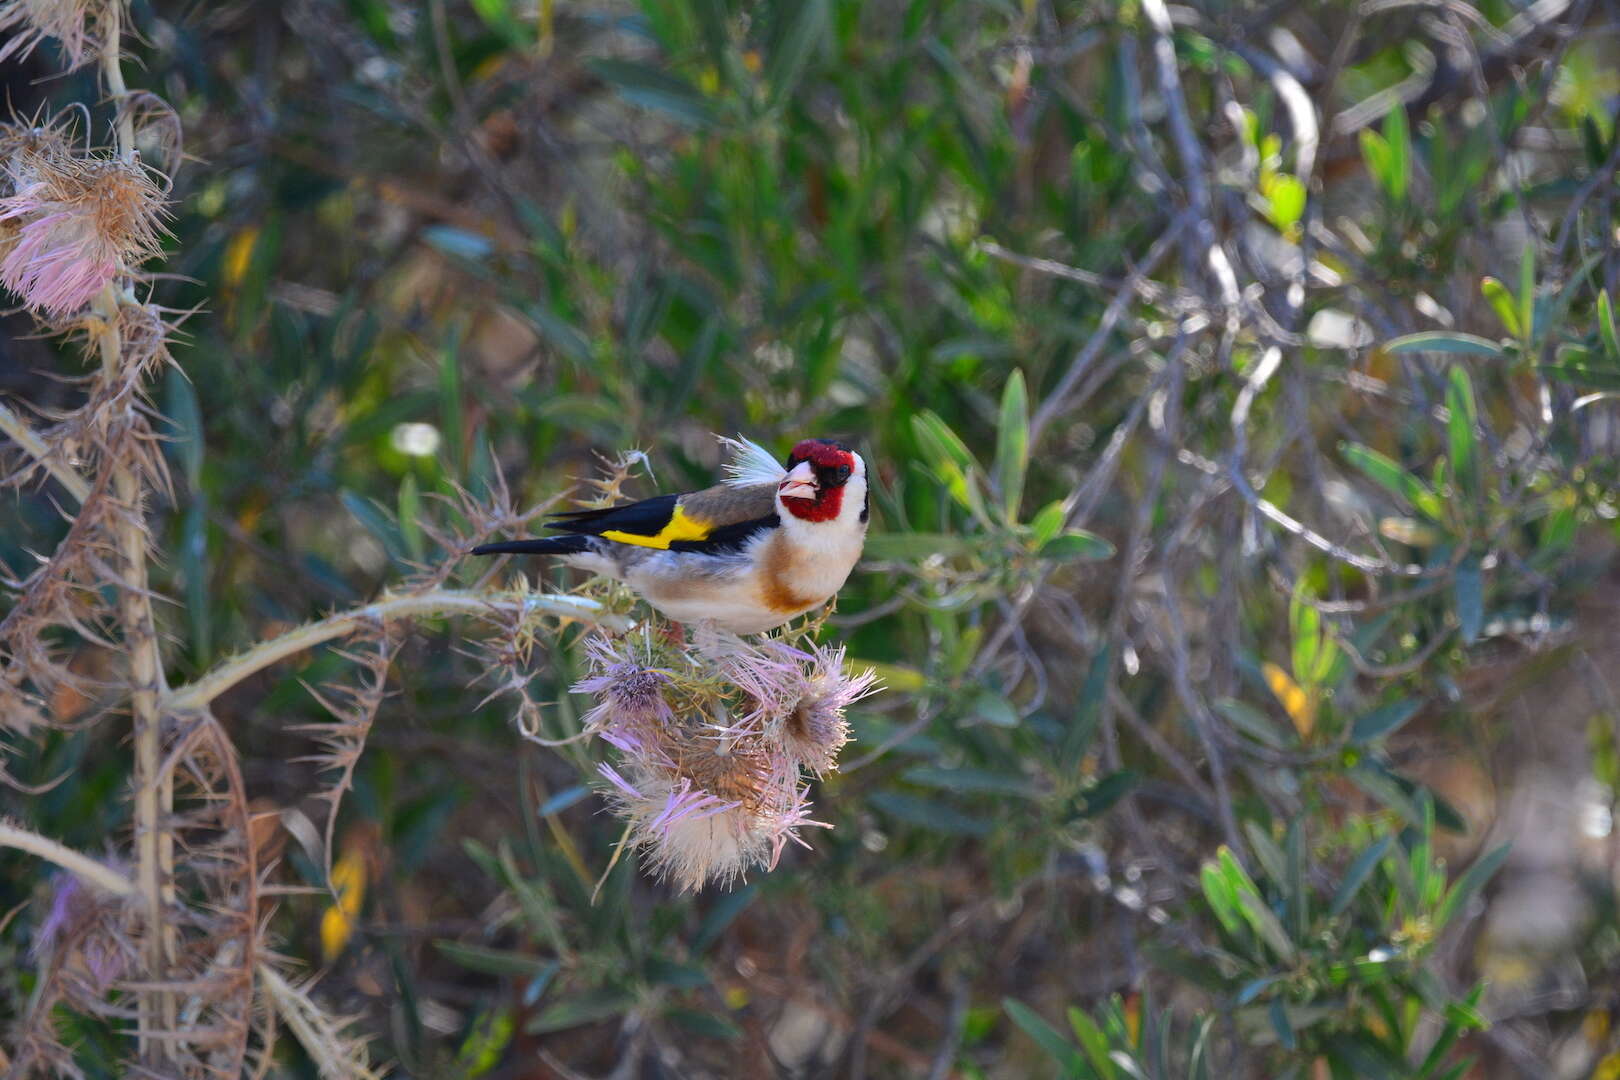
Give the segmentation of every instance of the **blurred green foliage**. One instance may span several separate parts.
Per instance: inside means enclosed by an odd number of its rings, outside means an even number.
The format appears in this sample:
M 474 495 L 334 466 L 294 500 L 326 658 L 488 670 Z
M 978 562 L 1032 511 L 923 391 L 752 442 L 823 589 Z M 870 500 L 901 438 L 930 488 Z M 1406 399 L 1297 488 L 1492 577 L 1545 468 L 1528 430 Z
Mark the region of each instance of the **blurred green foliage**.
M 318 991 L 335 1012 L 361 1012 L 382 1053 L 410 1076 L 603 1075 L 625 1061 L 658 1076 L 1513 1076 L 1560 1050 L 1594 1066 L 1608 1054 L 1618 948 L 1600 932 L 1615 884 L 1586 857 L 1575 866 L 1589 913 L 1503 988 L 1484 985 L 1504 935 L 1486 903 L 1515 834 L 1508 808 L 1521 764 L 1554 759 L 1608 811 L 1614 790 L 1614 697 L 1569 705 L 1549 685 L 1614 683 L 1617 399 L 1615 46 L 1598 4 L 1574 5 L 1564 40 L 1512 0 L 1469 5 L 1469 19 L 1373 4 L 1208 2 L 1175 8 L 1171 55 L 1204 160 L 1188 161 L 1169 110 L 1150 3 L 1091 0 L 648 0 L 644 3 L 356 0 L 205 6 L 138 1 L 140 80 L 176 104 L 192 158 L 176 167 L 173 254 L 156 295 L 194 316 L 155 403 L 171 423 L 175 504 L 160 508 L 172 679 L 447 558 L 424 525 L 456 524 L 455 489 L 540 503 L 597 469 L 593 454 L 645 448 L 653 491 L 712 482 L 719 432 L 741 431 L 779 450 L 808 432 L 847 437 L 874 463 L 874 535 L 829 627 L 889 688 L 854 714 L 857 740 L 817 793 L 815 846 L 734 892 L 680 898 L 613 855 L 618 832 L 589 788 L 590 750 L 523 745 L 447 623 L 426 625 L 402 652 L 338 835 L 371 883 Z M 49 792 L 0 795 L 0 809 L 85 850 L 129 825 L 115 718 L 14 751 L 7 771 Z M 219 703 L 262 811 L 314 816 L 302 724 L 327 719 L 306 688 L 346 677 L 335 649 L 266 674 Z M 36 865 L 5 860 L 0 909 L 35 899 L 5 930 L 0 979 L 25 1000 L 27 940 L 44 902 Z M 572 637 L 552 643 L 531 688 L 561 738 L 579 730 Z M 318 962 L 327 896 L 285 896 L 269 920 L 289 955 Z M 5 507 L 0 549 L 9 565 L 62 532 L 43 497 Z M 1547 740 L 1600 741 L 1589 763 L 1542 752 L 1514 710 L 1544 699 Z M 321 860 L 291 828 L 277 880 L 325 889 Z M 1573 964 L 1584 989 L 1549 1006 L 1531 990 Z M 73 373 L 79 360 L 17 349 L 7 362 Z M 41 92 L 95 100 L 82 74 Z M 1291 115 L 1293 88 L 1307 95 L 1318 133 Z M 8 384 L 45 401 L 53 390 L 8 371 Z M 86 1038 L 85 1068 L 107 1076 L 98 1039 Z M 1231 289 L 1197 238 L 1221 244 Z M 289 1044 L 285 1075 L 315 1075 Z

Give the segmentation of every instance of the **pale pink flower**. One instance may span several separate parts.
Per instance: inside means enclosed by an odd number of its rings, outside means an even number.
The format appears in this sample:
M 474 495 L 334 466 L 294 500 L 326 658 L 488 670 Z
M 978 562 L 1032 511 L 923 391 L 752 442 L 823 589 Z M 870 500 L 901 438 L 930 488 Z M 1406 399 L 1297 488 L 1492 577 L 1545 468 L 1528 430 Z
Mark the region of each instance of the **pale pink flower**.
M 141 166 L 111 159 L 71 159 L 32 154 L 27 161 L 7 168 L 16 186 L 13 194 L 0 200 L 0 222 L 9 223 L 14 231 L 0 264 L 0 283 L 20 295 L 29 306 L 59 317 L 82 309 L 116 276 L 159 251 L 163 209 L 161 193 Z
M 0 61 L 28 55 L 46 38 L 56 38 L 70 69 L 81 65 L 99 49 L 100 30 L 110 16 L 123 6 L 124 0 L 0 0 L 0 32 L 9 32 L 9 38 L 0 49 Z
M 599 767 L 613 811 L 630 823 L 629 840 L 654 871 L 690 891 L 710 882 L 729 885 L 752 868 L 773 869 L 789 841 L 808 847 L 799 830 L 829 825 L 810 819 L 805 769 L 819 776 L 835 767 L 838 752 L 850 737 L 844 709 L 873 689 L 874 674 L 848 675 L 842 649 L 812 646 L 808 652 L 776 640 L 736 642 L 719 655 L 685 651 L 650 636 L 639 645 L 592 638 L 586 645 L 590 674 L 572 689 L 597 697 L 584 726 L 619 750 L 619 760 Z

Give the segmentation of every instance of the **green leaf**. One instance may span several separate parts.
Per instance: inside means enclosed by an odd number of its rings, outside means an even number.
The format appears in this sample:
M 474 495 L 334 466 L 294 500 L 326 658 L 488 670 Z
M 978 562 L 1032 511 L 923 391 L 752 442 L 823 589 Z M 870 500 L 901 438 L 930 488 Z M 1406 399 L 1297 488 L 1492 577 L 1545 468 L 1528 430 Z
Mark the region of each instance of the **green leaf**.
M 828 36 L 829 24 L 827 0 L 798 0 L 800 2 L 773 9 L 787 14 L 784 30 L 772 49 L 765 74 L 770 87 L 770 103 L 774 107 L 787 100 L 797 85 L 811 57 Z
M 1244 732 L 1263 744 L 1278 750 L 1285 750 L 1291 742 L 1283 729 L 1258 710 L 1247 704 L 1231 698 L 1225 698 L 1215 701 L 1215 709 L 1236 728 Z
M 1037 549 L 1058 536 L 1066 519 L 1065 500 L 1060 499 L 1053 501 L 1036 513 L 1029 523 L 1032 546 Z
M 902 823 L 945 835 L 969 837 L 982 837 L 988 835 L 992 827 L 991 822 L 982 818 L 972 817 L 944 803 L 931 799 L 889 791 L 881 791 L 868 796 L 868 803 L 884 814 Z
M 1217 852 L 1222 872 L 1235 896 L 1240 913 L 1255 931 L 1285 963 L 1292 963 L 1297 953 L 1297 949 L 1273 911 L 1265 902 L 1258 889 L 1228 848 L 1224 846 Z
M 1435 522 L 1443 522 L 1444 507 L 1440 497 L 1421 478 L 1407 471 L 1391 459 L 1371 448 L 1358 443 L 1340 443 L 1340 449 L 1347 462 L 1384 488 L 1402 499 Z
M 1512 294 L 1500 280 L 1491 276 L 1486 276 L 1481 281 L 1481 292 L 1496 314 L 1504 329 L 1511 336 L 1517 338 L 1522 336 L 1522 329 L 1516 304 Z
M 1270 1022 L 1277 1036 L 1279 1044 L 1285 1049 L 1292 1051 L 1296 1046 L 1295 1034 L 1286 1012 L 1284 1002 L 1280 996 L 1272 1000 L 1268 1013 Z
M 1354 721 L 1349 738 L 1352 744 L 1363 745 L 1390 734 L 1406 723 L 1420 709 L 1422 702 L 1418 699 L 1408 699 L 1372 710 Z
M 1373 798 L 1398 814 L 1409 824 L 1421 828 L 1424 820 L 1424 814 L 1417 804 L 1391 774 L 1375 763 L 1368 763 L 1349 771 L 1348 778 Z
M 1383 134 L 1389 148 L 1388 185 L 1391 198 L 1398 203 L 1404 203 L 1408 194 L 1412 160 L 1411 143 L 1405 107 L 1399 100 L 1395 102 L 1386 116 L 1383 128 Z
M 973 546 L 966 537 L 952 534 L 911 532 L 890 532 L 870 535 L 866 540 L 863 555 L 870 559 L 905 561 L 921 561 L 935 555 L 956 556 L 972 550 Z
M 1109 559 L 1116 553 L 1113 544 L 1101 537 L 1083 530 L 1069 530 L 1042 545 L 1038 552 L 1039 557 L 1056 561 L 1095 561 Z
M 678 1007 L 664 1009 L 663 1018 L 700 1036 L 725 1041 L 736 1041 L 743 1036 L 742 1029 L 727 1018 L 711 1012 Z
M 1106 693 L 1112 655 L 1110 645 L 1104 645 L 1092 658 L 1081 691 L 1076 713 L 1064 735 L 1060 760 L 1060 767 L 1071 772 L 1077 768 L 1090 748 L 1096 734 Z
M 961 438 L 934 412 L 925 409 L 911 418 L 912 429 L 925 459 L 936 468 L 950 464 L 965 474 L 977 469 L 978 462 Z
M 465 944 L 445 939 L 435 939 L 433 943 L 436 949 L 454 962 L 467 969 L 487 974 L 528 976 L 544 975 L 549 979 L 560 966 L 557 960 L 531 956 L 508 950 L 502 950 Z
M 1200 871 L 1200 880 L 1206 901 L 1219 922 L 1230 936 L 1240 937 L 1241 924 L 1236 892 L 1214 862 L 1205 862 Z
M 1608 291 L 1604 289 L 1599 293 L 1597 305 L 1599 331 L 1606 355 L 1612 364 L 1620 364 L 1620 334 L 1617 334 L 1616 323 Z
M 1268 205 L 1268 215 L 1276 228 L 1285 232 L 1301 220 L 1306 206 L 1307 192 L 1303 183 L 1292 175 L 1280 174 L 1273 179 L 1266 194 Z
M 165 413 L 174 433 L 167 445 L 169 454 L 180 463 L 190 491 L 199 492 L 201 485 L 201 472 L 205 446 L 202 416 L 194 386 L 178 367 L 170 366 L 165 375 Z
M 1520 293 L 1518 299 L 1520 307 L 1520 320 L 1523 339 L 1527 345 L 1533 339 L 1535 331 L 1536 265 L 1536 244 L 1532 238 L 1525 246 L 1521 254 L 1520 269 Z
M 557 1002 L 544 1010 L 525 1025 L 525 1032 L 529 1034 L 545 1034 L 607 1019 L 622 1014 L 635 1006 L 635 998 L 628 993 L 611 989 L 599 989 Z
M 397 507 L 398 521 L 406 552 L 412 560 L 420 563 L 424 558 L 425 544 L 420 522 L 420 498 L 415 472 L 407 472 L 401 481 L 397 497 Z
M 1059 1031 L 1031 1009 L 1015 999 L 1009 997 L 1003 999 L 1003 1008 L 1016 1025 L 1024 1031 L 1053 1061 L 1058 1062 L 1066 1074 L 1077 1074 L 1083 1067 L 1083 1061 L 1079 1053 L 1062 1035 Z
M 1476 446 L 1475 430 L 1478 422 L 1476 399 L 1468 372 L 1460 365 L 1452 365 L 1447 392 L 1448 436 L 1452 472 L 1464 494 L 1472 498 L 1481 492 L 1480 459 Z
M 1109 1045 L 1107 1037 L 1094 1021 L 1080 1009 L 1071 1007 L 1066 1011 L 1070 1025 L 1099 1080 L 1116 1080 L 1117 1070 L 1109 1055 Z
M 993 471 L 995 485 L 1001 495 L 1004 520 L 1009 524 L 1016 522 L 1018 509 L 1021 502 L 1029 451 L 1029 418 L 1027 389 L 1022 371 L 1015 368 L 1006 383 L 1002 397 L 997 437 L 997 448 Z
M 1393 353 L 1421 352 L 1425 351 L 1499 358 L 1505 355 L 1499 343 L 1478 336 L 1458 332 L 1436 331 L 1425 331 L 1399 337 L 1386 342 L 1384 346 L 1385 351 Z
M 1090 818 L 1101 815 L 1134 788 L 1139 778 L 1137 773 L 1127 768 L 1108 774 L 1079 796 L 1079 817 Z
M 1000 773 L 974 768 L 944 768 L 927 765 L 916 765 L 901 773 L 901 779 L 914 784 L 967 794 L 994 794 L 1033 798 L 1039 793 L 1027 778 L 1017 774 Z
M 1472 643 L 1478 638 L 1483 622 L 1483 583 L 1480 562 L 1477 557 L 1470 557 L 1458 565 L 1454 574 L 1453 588 L 1455 604 L 1462 636 L 1465 643 Z
M 715 119 L 711 103 L 691 84 L 663 69 L 628 60 L 596 58 L 587 61 L 586 66 L 627 101 L 635 105 L 659 112 L 684 125 L 699 128 L 711 126 Z
M 1386 193 L 1392 193 L 1391 161 L 1392 157 L 1390 145 L 1386 139 L 1370 128 L 1363 128 L 1359 135 L 1360 148 L 1369 173 Z
M 1504 844 L 1476 860 L 1469 868 L 1453 885 L 1439 906 L 1433 919 L 1434 928 L 1437 933 L 1448 925 L 1464 904 L 1492 878 L 1510 853 L 1511 845 Z

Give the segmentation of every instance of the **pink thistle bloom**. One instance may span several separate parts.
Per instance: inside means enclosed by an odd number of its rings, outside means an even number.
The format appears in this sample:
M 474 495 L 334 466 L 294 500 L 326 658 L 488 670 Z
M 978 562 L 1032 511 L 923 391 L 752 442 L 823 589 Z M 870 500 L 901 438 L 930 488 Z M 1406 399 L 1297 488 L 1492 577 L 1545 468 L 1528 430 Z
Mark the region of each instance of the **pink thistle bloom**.
M 24 161 L 7 164 L 16 187 L 13 194 L 0 200 L 0 219 L 14 230 L 0 263 L 0 283 L 20 295 L 29 306 L 55 316 L 69 315 L 85 307 L 113 278 L 159 251 L 162 196 L 140 165 L 101 159 L 74 160 L 57 155 L 29 154 Z
M 83 64 L 97 47 L 92 26 L 106 18 L 115 3 L 121 5 L 125 0 L 3 0 L 0 4 L 0 31 L 10 32 L 10 38 L 0 50 L 0 61 L 13 57 L 26 57 L 46 38 L 56 38 L 71 70 Z
M 670 672 L 643 664 L 626 651 L 622 653 L 611 643 L 594 638 L 587 642 L 587 659 L 595 673 L 571 686 L 572 692 L 596 695 L 599 701 L 584 717 L 585 730 L 596 734 L 625 753 L 635 755 L 656 755 L 658 731 L 675 721 L 675 716 L 664 696 L 664 689 L 671 681 Z
M 835 767 L 839 751 L 849 741 L 849 730 L 844 714 L 849 705 L 874 692 L 876 677 L 871 671 L 851 676 L 844 672 L 845 649 L 816 646 L 809 653 L 772 641 L 759 648 L 743 650 L 728 659 L 726 675 L 755 702 L 755 707 L 736 728 L 758 731 L 780 746 L 793 762 L 820 776 Z

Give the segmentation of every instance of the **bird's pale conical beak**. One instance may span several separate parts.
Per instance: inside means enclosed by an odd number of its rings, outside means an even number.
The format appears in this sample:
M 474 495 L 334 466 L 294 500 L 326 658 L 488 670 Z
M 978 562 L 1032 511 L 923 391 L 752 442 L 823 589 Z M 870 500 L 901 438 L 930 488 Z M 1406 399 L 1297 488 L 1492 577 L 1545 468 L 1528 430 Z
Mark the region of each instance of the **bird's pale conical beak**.
M 818 488 L 815 473 L 809 462 L 801 462 L 791 470 L 781 482 L 779 488 L 779 494 L 782 498 L 813 499 L 817 496 Z

